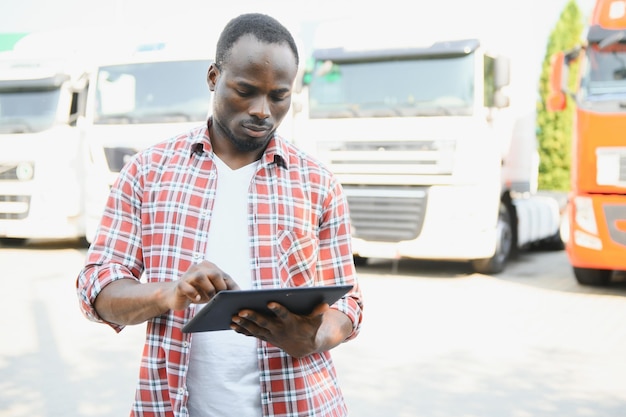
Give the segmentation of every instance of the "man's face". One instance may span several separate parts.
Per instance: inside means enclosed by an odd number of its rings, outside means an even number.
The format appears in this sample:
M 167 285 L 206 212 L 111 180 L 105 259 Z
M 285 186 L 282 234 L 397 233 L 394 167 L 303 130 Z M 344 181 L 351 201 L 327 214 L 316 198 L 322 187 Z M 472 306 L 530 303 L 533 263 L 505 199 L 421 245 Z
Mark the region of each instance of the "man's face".
M 290 108 L 293 83 L 297 72 L 297 64 L 292 51 L 287 44 L 269 44 L 261 42 L 251 35 L 245 35 L 234 44 L 226 63 L 222 64 L 220 69 L 212 65 L 209 70 L 208 81 L 210 89 L 214 92 L 213 111 L 214 135 L 219 136 L 211 139 L 221 141 L 225 138 L 241 152 L 253 152 L 264 148 L 271 138 Z

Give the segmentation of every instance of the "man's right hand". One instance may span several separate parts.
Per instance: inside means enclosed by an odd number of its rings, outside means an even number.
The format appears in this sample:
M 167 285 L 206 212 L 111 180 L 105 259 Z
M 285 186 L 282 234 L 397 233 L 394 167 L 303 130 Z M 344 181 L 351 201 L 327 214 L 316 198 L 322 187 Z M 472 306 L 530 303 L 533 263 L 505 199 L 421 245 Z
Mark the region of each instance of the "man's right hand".
M 237 283 L 226 273 L 210 262 L 204 261 L 190 267 L 179 280 L 164 282 L 151 282 L 145 283 L 132 279 L 120 279 L 105 286 L 96 298 L 94 306 L 99 316 L 106 321 L 120 325 L 131 325 L 141 323 L 163 314 L 170 310 L 183 310 L 193 303 L 207 303 L 218 291 L 239 289 Z
M 167 300 L 168 307 L 173 310 L 183 310 L 193 303 L 199 304 L 208 302 L 217 292 L 224 290 L 238 290 L 239 286 L 232 278 L 213 263 L 208 261 L 202 261 L 201 263 L 195 264 L 187 270 L 179 280 L 172 283 L 174 286 Z

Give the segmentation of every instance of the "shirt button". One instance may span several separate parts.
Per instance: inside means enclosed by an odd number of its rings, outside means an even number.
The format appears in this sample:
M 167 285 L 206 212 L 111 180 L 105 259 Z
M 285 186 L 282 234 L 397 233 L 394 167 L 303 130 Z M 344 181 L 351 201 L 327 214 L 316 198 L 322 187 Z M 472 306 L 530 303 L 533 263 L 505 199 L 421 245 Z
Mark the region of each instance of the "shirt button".
M 202 259 L 202 254 L 200 253 L 194 253 L 193 255 L 193 259 L 194 263 L 200 263 L 200 262 Z
M 216 173 L 212 171 L 212 172 L 209 173 L 209 179 L 213 179 L 216 178 Z
M 184 341 L 183 340 L 182 347 L 187 348 L 189 345 L 190 344 L 186 341 Z
M 179 387 L 178 390 L 178 394 L 180 395 L 184 395 L 185 391 L 185 388 L 183 387 Z

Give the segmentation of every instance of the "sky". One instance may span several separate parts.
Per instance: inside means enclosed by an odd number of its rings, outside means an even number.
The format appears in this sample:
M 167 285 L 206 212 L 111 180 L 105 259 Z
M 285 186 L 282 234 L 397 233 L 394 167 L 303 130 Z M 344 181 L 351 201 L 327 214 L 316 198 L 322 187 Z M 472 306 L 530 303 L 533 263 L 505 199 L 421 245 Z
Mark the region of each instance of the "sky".
M 368 22 L 368 36 L 378 39 L 398 40 L 404 37 L 439 36 L 438 33 L 451 34 L 456 31 L 473 34 L 489 40 L 496 48 L 507 52 L 513 61 L 513 73 L 528 86 L 525 90 L 535 90 L 548 38 L 568 0 L 430 0 L 369 2 L 349 0 L 319 0 L 315 1 L 281 0 L 234 0 L 223 2 L 203 0 L 3 0 L 0 6 L 0 32 L 26 32 L 56 30 L 73 31 L 78 36 L 84 31 L 98 26 L 131 28 L 141 33 L 182 33 L 198 45 L 206 41 L 207 50 L 212 49 L 218 34 L 229 19 L 242 12 L 262 12 L 274 16 L 286 25 L 298 39 L 304 55 L 313 41 L 313 30 L 322 21 L 350 17 Z M 593 6 L 593 0 L 576 0 L 584 16 L 588 16 Z M 347 29 L 337 36 L 356 36 L 354 30 Z
M 118 25 L 167 31 L 180 30 L 211 35 L 219 32 L 228 19 L 242 12 L 257 11 L 273 15 L 295 32 L 299 32 L 302 25 L 326 19 L 349 16 L 375 17 L 379 20 L 373 31 L 379 31 L 381 36 L 392 36 L 399 18 L 408 17 L 422 28 L 426 29 L 446 23 L 473 28 L 503 37 L 511 37 L 521 40 L 545 39 L 568 0 L 432 0 L 428 2 L 424 0 L 387 0 L 383 2 L 368 2 L 349 0 L 318 0 L 314 2 L 293 0 L 232 0 L 228 2 L 217 2 L 206 0 L 3 0 L 0 6 L 0 32 L 26 32 L 66 28 L 85 28 L 97 25 Z M 594 0 L 577 0 L 584 14 L 589 13 Z

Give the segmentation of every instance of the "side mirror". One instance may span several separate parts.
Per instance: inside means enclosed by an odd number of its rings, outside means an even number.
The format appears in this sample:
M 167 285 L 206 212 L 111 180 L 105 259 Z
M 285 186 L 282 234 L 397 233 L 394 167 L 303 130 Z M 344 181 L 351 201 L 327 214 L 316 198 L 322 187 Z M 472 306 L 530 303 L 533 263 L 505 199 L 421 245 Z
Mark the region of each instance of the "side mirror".
M 508 57 L 498 56 L 495 61 L 495 71 L 494 78 L 495 88 L 498 90 L 510 84 L 510 61 Z
M 504 108 L 509 106 L 510 104 L 510 98 L 506 93 L 501 90 L 497 90 L 494 94 L 494 107 L 499 108 Z
M 550 112 L 563 111 L 566 107 L 567 102 L 565 93 L 563 87 L 564 77 L 565 57 L 564 52 L 560 51 L 551 56 L 549 83 L 549 91 L 546 106 Z

